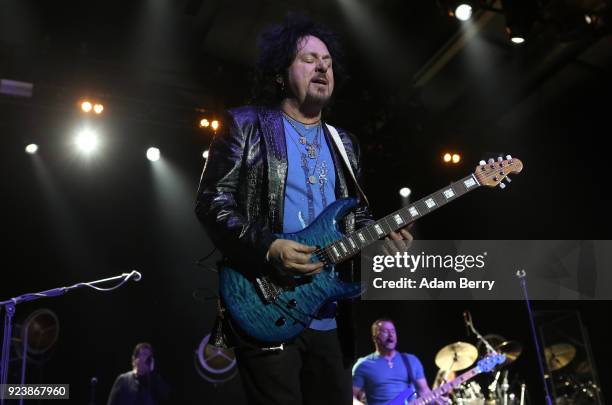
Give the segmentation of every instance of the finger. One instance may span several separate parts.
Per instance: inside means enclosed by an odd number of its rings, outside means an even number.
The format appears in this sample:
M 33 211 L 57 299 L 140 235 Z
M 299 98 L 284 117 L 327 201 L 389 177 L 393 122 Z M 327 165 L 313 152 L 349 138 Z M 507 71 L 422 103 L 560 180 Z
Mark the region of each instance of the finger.
M 400 230 L 400 234 L 404 240 L 411 241 L 414 239 L 414 238 L 410 232 L 407 229 L 403 228 Z
M 392 231 L 389 235 L 389 236 L 391 240 L 401 240 L 402 238 L 402 236 L 398 233 L 394 231 Z
M 305 264 L 293 263 L 291 266 L 291 270 L 296 271 L 303 274 L 314 273 L 320 271 L 320 270 L 323 266 L 323 264 L 319 262 L 320 263 L 311 263 Z
M 306 264 L 311 263 L 312 255 L 310 254 L 301 253 L 297 251 L 293 251 L 288 254 L 286 260 L 287 262 L 291 263 Z
M 314 252 L 317 248 L 316 246 L 311 246 L 303 244 L 296 242 L 292 242 L 291 247 L 292 248 L 296 251 L 304 253 L 310 253 Z

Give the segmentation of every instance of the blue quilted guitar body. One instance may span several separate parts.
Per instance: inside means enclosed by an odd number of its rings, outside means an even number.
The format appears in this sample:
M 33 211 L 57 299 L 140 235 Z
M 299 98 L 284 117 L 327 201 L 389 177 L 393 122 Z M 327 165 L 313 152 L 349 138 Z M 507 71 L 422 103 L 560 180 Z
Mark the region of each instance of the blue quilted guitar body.
M 310 323 L 324 303 L 358 296 L 361 292 L 360 283 L 349 283 L 341 281 L 333 265 L 326 265 L 320 273 L 313 276 L 301 276 L 296 284 L 290 288 L 281 286 L 268 277 L 261 277 L 255 280 L 247 278 L 238 270 L 228 267 L 221 268 L 220 277 L 220 290 L 222 299 L 231 316 L 232 323 L 248 336 L 265 344 L 287 342 L 299 335 Z M 311 246 L 324 247 L 344 236 L 339 229 L 340 220 L 358 203 L 354 198 L 338 199 L 326 208 L 308 227 L 297 233 L 277 234 L 279 238 L 292 240 Z M 262 291 L 271 292 L 267 300 Z

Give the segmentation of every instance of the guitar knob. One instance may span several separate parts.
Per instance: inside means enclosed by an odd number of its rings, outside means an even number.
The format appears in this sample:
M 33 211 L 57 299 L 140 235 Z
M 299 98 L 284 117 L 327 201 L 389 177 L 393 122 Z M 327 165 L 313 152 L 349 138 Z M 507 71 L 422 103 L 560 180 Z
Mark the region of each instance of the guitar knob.
M 511 155 L 507 155 L 506 158 L 508 160 L 512 160 L 512 156 Z
M 503 161 L 503 157 L 501 156 L 499 156 L 497 160 L 499 161 L 497 162 L 502 162 Z
M 505 189 L 506 188 L 506 184 L 504 183 L 500 183 L 499 185 L 501 189 Z
M 479 163 L 479 165 L 483 166 L 487 164 L 486 163 L 485 160 L 481 160 Z
M 289 300 L 287 304 L 288 308 L 295 308 L 297 305 L 297 301 L 296 299 L 293 299 Z
M 494 159 L 492 158 L 491 157 L 488 161 L 489 165 L 490 164 L 494 163 Z
M 286 322 L 286 318 L 283 316 L 282 316 L 276 320 L 275 325 L 279 327 L 284 326 Z

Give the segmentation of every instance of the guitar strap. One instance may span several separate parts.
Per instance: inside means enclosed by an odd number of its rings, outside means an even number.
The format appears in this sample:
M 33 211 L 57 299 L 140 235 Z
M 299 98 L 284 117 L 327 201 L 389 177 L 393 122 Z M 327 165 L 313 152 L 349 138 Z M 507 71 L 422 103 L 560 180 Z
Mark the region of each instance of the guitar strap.
M 326 123 L 326 127 L 327 127 L 343 159 L 343 161 L 349 172 L 359 194 L 361 198 L 366 205 L 370 205 L 364 192 L 358 182 L 353 171 L 349 160 L 343 143 L 339 135 L 337 130 L 332 126 Z
M 407 370 L 408 375 L 411 381 L 411 383 L 414 387 L 416 393 L 416 381 L 414 377 L 413 371 L 407 358 L 408 355 L 405 353 L 400 353 L 400 356 Z

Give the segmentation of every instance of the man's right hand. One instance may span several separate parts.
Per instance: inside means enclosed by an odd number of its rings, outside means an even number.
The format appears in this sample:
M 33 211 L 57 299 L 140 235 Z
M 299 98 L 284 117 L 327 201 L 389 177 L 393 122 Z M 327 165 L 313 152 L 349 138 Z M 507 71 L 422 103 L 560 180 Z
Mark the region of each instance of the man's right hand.
M 298 275 L 313 275 L 319 273 L 324 265 L 321 262 L 313 263 L 311 261 L 312 254 L 317 248 L 313 246 L 308 246 L 294 241 L 283 239 L 277 239 L 271 245 L 268 251 L 267 257 L 271 264 L 284 275 L 288 273 Z

